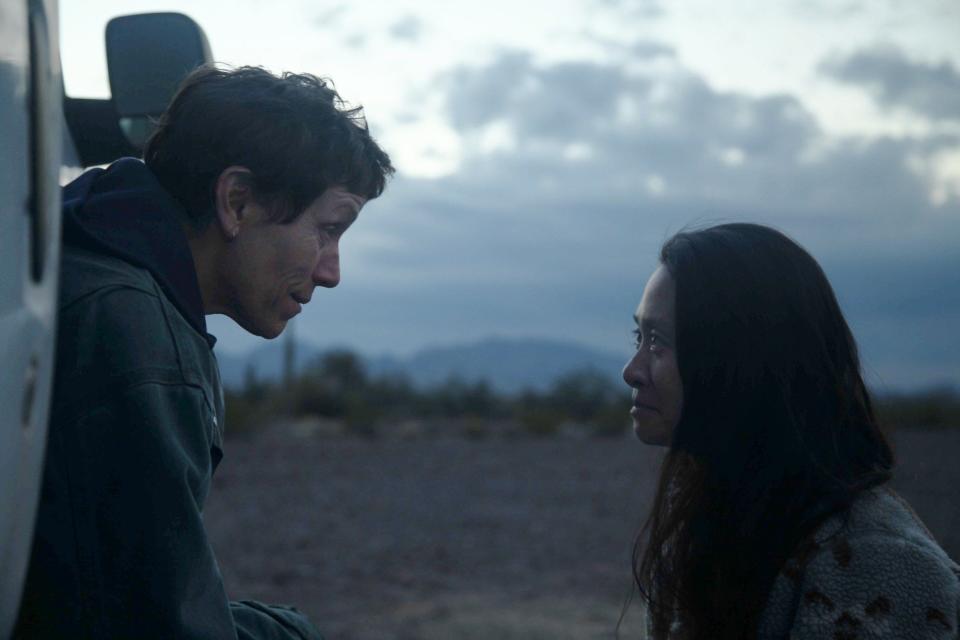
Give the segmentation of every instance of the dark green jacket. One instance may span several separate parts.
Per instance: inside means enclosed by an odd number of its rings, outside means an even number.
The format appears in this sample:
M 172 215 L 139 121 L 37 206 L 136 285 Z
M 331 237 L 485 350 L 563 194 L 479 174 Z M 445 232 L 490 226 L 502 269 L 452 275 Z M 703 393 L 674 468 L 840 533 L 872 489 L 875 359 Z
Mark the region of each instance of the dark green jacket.
M 163 259 L 136 265 L 106 244 L 71 240 L 63 248 L 55 381 L 46 462 L 33 551 L 16 634 L 23 638 L 320 638 L 318 631 L 296 610 L 250 602 L 229 603 L 201 516 L 214 471 L 222 456 L 224 405 L 217 364 L 212 351 L 212 341 L 185 300 L 199 293 L 170 290 L 177 277 Z M 167 202 L 142 164 L 121 166 L 121 183 L 147 190 L 151 219 L 169 214 Z M 182 243 L 166 256 L 184 260 L 185 241 L 167 219 L 163 230 L 148 228 L 146 243 L 161 238 Z M 76 219 L 70 219 L 65 235 L 76 240 Z M 131 236 L 133 248 L 145 239 Z

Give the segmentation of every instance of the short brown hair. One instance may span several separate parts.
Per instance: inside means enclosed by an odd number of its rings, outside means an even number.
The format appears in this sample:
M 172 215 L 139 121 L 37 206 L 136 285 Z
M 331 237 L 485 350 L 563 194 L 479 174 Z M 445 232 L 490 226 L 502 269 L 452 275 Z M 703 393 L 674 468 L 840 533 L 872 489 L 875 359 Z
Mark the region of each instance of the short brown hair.
M 206 64 L 186 76 L 144 149 L 144 161 L 161 183 L 183 205 L 192 221 L 202 227 L 212 218 L 214 183 L 225 168 L 236 165 L 248 168 L 252 174 L 252 188 L 256 198 L 268 207 L 277 222 L 286 223 L 295 219 L 330 186 L 343 186 L 350 192 L 371 200 L 383 192 L 387 177 L 395 171 L 388 156 L 371 137 L 360 107 L 348 108 L 329 82 L 309 74 L 284 73 L 279 77 L 259 67 L 224 68 Z

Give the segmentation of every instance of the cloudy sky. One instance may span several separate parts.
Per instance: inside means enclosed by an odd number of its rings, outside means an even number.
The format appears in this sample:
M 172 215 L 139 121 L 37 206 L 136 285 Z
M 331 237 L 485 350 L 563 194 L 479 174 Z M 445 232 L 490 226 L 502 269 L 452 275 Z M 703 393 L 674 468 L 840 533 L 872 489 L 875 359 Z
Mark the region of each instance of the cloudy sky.
M 825 266 L 862 349 L 869 382 L 883 389 L 915 388 L 946 382 L 960 386 L 960 37 L 960 4 L 955 0 L 807 0 L 716 2 L 707 0 L 397 1 L 308 2 L 236 0 L 232 3 L 65 0 L 61 3 L 62 56 L 67 92 L 76 97 L 108 95 L 103 47 L 103 25 L 114 15 L 159 10 L 183 11 L 203 25 L 217 61 L 330 76 L 345 99 L 364 106 L 373 132 L 400 169 L 384 196 L 369 205 L 343 242 L 343 281 L 337 290 L 320 292 L 296 322 L 297 336 L 320 345 L 347 345 L 370 354 L 406 354 L 426 345 L 472 341 L 489 335 L 555 337 L 626 354 L 630 347 L 631 316 L 662 240 L 687 225 L 746 220 L 774 225 L 803 243 Z M 223 350 L 242 351 L 260 343 L 223 318 L 210 321 Z

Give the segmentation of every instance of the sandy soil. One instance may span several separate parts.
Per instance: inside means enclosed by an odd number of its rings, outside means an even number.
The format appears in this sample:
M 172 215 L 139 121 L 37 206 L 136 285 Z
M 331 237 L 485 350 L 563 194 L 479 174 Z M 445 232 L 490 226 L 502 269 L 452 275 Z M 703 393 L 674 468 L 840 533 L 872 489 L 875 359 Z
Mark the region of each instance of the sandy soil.
M 228 440 L 225 459 L 218 472 L 205 516 L 231 598 L 293 604 L 307 613 L 331 640 L 562 639 L 611 638 L 630 586 L 630 556 L 633 538 L 650 503 L 660 454 L 632 440 L 523 439 L 474 441 L 451 439 L 405 441 L 316 438 L 281 427 L 249 438 Z M 902 431 L 894 438 L 901 464 L 895 487 L 907 498 L 953 558 L 960 558 L 960 429 L 940 432 Z M 632 606 L 621 630 L 621 638 L 635 638 L 641 622 L 639 608 Z

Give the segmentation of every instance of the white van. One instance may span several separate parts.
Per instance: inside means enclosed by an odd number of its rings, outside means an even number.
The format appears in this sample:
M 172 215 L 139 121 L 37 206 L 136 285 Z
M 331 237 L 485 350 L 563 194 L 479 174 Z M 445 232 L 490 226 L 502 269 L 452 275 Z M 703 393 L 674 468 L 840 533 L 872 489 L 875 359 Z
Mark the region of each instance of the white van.
M 125 155 L 137 155 L 150 130 L 150 120 L 164 109 L 180 80 L 198 65 L 212 59 L 204 31 L 186 15 L 170 13 L 146 14 L 116 18 L 107 25 L 106 42 L 112 98 L 107 100 L 70 99 L 64 95 L 58 43 L 57 1 L 53 0 L 0 0 L 0 549 L 0 638 L 8 638 L 15 622 L 28 561 L 41 479 L 51 387 L 60 242 L 60 184 L 76 176 L 83 167 L 106 163 Z

